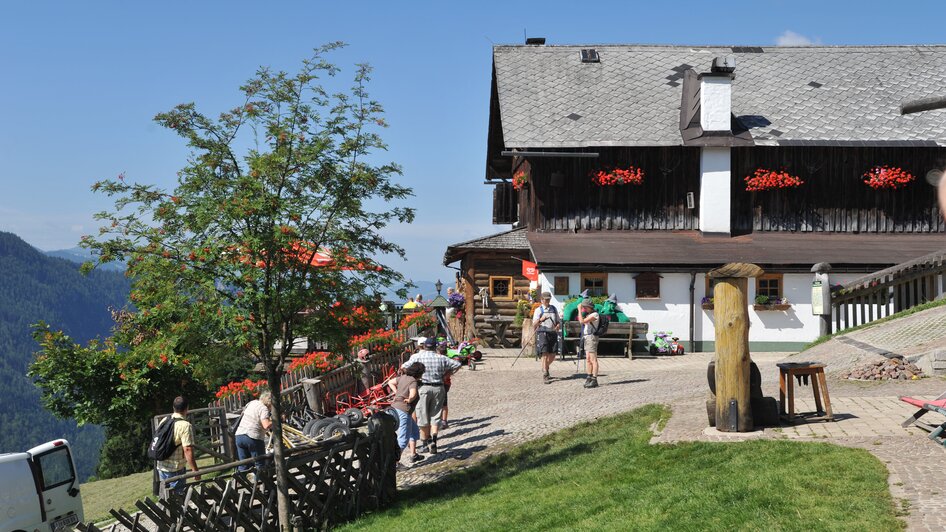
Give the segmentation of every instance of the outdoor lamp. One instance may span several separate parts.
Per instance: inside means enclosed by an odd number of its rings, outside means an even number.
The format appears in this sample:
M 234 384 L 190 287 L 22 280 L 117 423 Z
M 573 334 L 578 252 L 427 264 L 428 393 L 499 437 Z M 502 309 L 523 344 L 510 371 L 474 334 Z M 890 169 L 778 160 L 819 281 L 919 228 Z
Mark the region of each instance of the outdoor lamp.
M 438 294 L 439 295 L 440 295 L 443 285 L 441 281 L 438 278 L 438 280 L 435 284 L 435 288 Z
M 379 310 L 382 312 L 387 312 L 388 308 L 387 304 L 384 302 L 382 302 L 379 307 Z

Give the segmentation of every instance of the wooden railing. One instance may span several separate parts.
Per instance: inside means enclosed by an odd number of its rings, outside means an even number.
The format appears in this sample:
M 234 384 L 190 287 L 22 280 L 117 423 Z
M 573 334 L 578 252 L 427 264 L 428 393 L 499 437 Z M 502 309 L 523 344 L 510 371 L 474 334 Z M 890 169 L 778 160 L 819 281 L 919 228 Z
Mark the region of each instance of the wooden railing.
M 393 500 L 396 489 L 395 469 L 398 453 L 393 416 L 373 416 L 365 428 L 357 431 L 346 441 L 301 447 L 285 451 L 288 470 L 291 525 L 293 530 L 328 530 L 338 524 L 355 518 L 365 512 L 380 509 Z M 154 531 L 272 531 L 281 530 L 277 511 L 275 473 L 271 466 L 254 472 L 255 479 L 246 472 L 235 471 L 234 467 L 242 463 L 251 464 L 255 460 L 251 458 L 240 462 L 207 468 L 201 470 L 202 480 L 195 480 L 198 472 L 176 477 L 188 482 L 184 498 L 175 495 L 155 500 L 143 499 L 134 503 L 139 512 L 131 514 L 121 509 L 113 509 L 109 512 L 118 522 L 102 529 L 92 524 L 80 524 L 77 528 L 83 532 Z
M 933 300 L 946 292 L 946 249 L 871 274 L 847 283 L 832 297 L 832 331 L 837 332 L 868 323 Z
M 321 395 L 330 406 L 334 406 L 334 396 L 343 391 L 355 392 L 359 385 L 362 366 L 359 362 L 351 362 L 324 374 L 312 367 L 303 367 L 285 374 L 280 378 L 281 390 L 298 390 L 297 386 L 307 379 L 318 378 L 321 382 Z M 370 345 L 367 347 L 372 351 L 371 362 L 366 366 L 371 375 L 382 375 L 399 360 L 403 363 L 405 351 L 410 349 L 413 345 L 411 338 L 419 336 L 421 332 L 416 324 L 396 333 L 396 342 L 393 348 L 382 350 Z M 214 401 L 207 407 L 213 408 L 220 407 L 231 413 L 238 412 L 253 398 L 252 394 L 240 392 Z M 353 361 L 356 357 L 357 349 L 353 349 L 349 358 Z

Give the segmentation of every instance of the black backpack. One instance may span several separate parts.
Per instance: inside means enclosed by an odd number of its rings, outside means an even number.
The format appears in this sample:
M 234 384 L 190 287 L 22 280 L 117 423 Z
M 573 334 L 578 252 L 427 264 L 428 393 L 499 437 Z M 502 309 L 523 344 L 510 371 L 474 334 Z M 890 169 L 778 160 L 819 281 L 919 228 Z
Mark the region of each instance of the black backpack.
M 611 316 L 599 314 L 598 319 L 598 323 L 592 335 L 599 337 L 603 335 L 607 332 L 609 324 L 611 320 Z
M 160 424 L 155 432 L 148 450 L 148 457 L 153 460 L 165 460 L 173 454 L 177 446 L 174 441 L 174 425 L 177 420 L 176 418 L 170 418 L 170 422 L 167 420 Z

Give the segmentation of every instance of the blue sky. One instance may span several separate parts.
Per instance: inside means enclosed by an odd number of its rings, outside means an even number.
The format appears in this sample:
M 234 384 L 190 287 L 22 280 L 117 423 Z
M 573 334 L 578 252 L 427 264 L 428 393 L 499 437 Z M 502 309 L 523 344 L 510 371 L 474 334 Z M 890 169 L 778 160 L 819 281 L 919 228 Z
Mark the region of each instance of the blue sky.
M 179 138 L 153 124 L 153 115 L 190 100 L 213 114 L 238 102 L 237 87 L 261 65 L 292 71 L 319 44 L 339 40 L 350 44 L 331 58 L 350 75 L 354 62 L 369 62 L 375 69 L 370 91 L 387 109 L 389 158 L 404 166 L 403 182 L 415 189 L 416 224 L 392 228 L 387 234 L 407 249 L 407 262 L 389 258 L 388 263 L 415 280 L 453 279 L 453 272 L 439 265 L 447 245 L 505 229 L 491 224 L 491 190 L 483 184 L 492 44 L 521 44 L 524 34 L 547 37 L 549 44 L 608 43 L 725 44 L 916 44 L 944 43 L 946 5 L 940 2 L 917 2 L 902 10 L 890 2 L 557 2 L 240 2 L 7 2 L 0 18 L 0 107 L 0 230 L 14 232 L 40 249 L 70 248 L 97 227 L 91 215 L 110 203 L 88 190 L 93 181 L 125 172 L 130 179 L 172 187 L 188 152 Z

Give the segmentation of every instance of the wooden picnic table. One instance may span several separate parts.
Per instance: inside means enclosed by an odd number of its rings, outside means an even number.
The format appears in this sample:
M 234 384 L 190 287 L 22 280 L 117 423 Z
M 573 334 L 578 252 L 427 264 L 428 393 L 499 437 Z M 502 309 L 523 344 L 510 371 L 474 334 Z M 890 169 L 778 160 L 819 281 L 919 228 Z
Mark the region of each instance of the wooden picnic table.
M 513 318 L 500 316 L 492 316 L 486 318 L 485 321 L 492 326 L 496 334 L 496 336 L 501 346 L 508 348 L 514 347 L 513 343 L 506 340 L 505 336 L 508 328 L 513 322 Z

